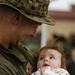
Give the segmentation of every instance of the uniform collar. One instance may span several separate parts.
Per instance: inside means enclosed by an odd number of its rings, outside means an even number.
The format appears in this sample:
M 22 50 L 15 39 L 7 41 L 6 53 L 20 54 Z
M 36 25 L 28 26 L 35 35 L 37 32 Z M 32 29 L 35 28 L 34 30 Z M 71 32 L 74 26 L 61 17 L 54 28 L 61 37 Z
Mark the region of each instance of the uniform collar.
M 4 47 L 4 46 L 0 44 L 0 50 L 7 54 L 11 54 L 15 56 L 19 61 L 23 63 L 26 62 L 27 59 L 25 58 L 19 47 L 14 47 L 13 45 L 12 49 L 8 49 Z

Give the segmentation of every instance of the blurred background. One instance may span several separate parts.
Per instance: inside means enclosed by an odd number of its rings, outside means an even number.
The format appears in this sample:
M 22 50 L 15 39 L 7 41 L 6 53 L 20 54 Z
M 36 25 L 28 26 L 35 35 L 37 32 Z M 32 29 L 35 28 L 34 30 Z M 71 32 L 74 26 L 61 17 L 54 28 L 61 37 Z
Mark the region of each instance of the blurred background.
M 49 16 L 52 16 L 55 20 L 55 24 L 54 26 L 50 26 L 48 25 L 42 24 L 42 26 L 39 26 L 37 30 L 37 36 L 34 38 L 36 39 L 34 39 L 30 37 L 26 39 L 24 39 L 26 40 L 22 43 L 25 44 L 28 49 L 31 50 L 35 51 L 42 47 L 46 45 L 48 40 L 51 39 L 55 39 L 58 43 L 58 41 L 62 42 L 64 49 L 64 50 L 66 54 L 66 58 L 68 58 L 70 54 L 69 53 L 70 49 L 71 51 L 71 47 L 75 47 L 75 0 L 50 0 L 49 9 L 48 7 L 48 12 Z

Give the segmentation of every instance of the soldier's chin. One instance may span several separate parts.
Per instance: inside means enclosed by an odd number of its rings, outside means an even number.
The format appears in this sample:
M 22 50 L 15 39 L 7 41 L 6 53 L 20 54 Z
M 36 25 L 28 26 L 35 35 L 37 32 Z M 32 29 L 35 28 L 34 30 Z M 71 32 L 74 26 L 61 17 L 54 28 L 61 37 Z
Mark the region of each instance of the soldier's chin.
M 20 46 L 24 40 L 21 40 L 16 42 L 16 46 Z
M 20 42 L 16 45 L 19 46 L 21 45 L 21 42 Z
M 16 46 L 20 46 L 21 42 L 18 42 L 14 45 Z

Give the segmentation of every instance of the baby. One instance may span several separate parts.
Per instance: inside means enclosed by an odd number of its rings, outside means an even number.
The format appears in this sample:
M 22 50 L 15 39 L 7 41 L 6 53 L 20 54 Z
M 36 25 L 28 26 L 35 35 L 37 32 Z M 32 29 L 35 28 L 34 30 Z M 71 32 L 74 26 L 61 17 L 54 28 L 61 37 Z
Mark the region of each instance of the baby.
M 40 49 L 38 56 L 37 65 L 37 69 L 39 69 L 35 72 L 31 74 L 34 75 L 69 75 L 68 71 L 66 70 L 64 69 L 66 69 L 65 62 L 64 52 L 63 52 L 61 47 L 60 46 L 60 45 L 55 44 L 57 43 L 53 43 Z

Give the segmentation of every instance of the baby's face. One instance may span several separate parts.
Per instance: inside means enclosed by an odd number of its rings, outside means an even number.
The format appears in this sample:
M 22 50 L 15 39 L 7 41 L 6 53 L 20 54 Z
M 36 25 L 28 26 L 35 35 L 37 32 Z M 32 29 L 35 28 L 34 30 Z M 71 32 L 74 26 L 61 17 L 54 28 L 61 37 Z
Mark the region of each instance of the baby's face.
M 44 67 L 45 66 L 49 66 L 53 68 L 60 68 L 61 66 L 61 54 L 57 51 L 53 49 L 47 49 L 49 50 L 44 50 L 40 53 L 37 64 L 37 69 L 40 68 Z

